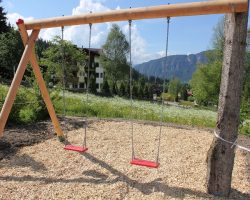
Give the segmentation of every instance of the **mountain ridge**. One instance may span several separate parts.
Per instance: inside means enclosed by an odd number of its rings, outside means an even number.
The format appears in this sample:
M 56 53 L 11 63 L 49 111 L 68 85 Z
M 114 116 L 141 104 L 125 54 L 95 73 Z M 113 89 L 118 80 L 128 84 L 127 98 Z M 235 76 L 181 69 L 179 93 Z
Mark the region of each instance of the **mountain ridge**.
M 203 51 L 196 54 L 182 55 L 171 55 L 167 57 L 168 58 L 164 57 L 157 59 L 151 60 L 147 62 L 139 64 L 134 67 L 136 71 L 148 77 L 152 76 L 156 77 L 163 78 L 165 73 L 166 79 L 171 79 L 175 77 L 179 79 L 183 82 L 187 82 L 192 78 L 192 74 L 194 73 L 197 68 L 198 64 L 203 64 L 207 62 L 206 53 L 208 51 Z M 163 65 L 165 68 L 165 72 L 164 74 L 163 71 Z

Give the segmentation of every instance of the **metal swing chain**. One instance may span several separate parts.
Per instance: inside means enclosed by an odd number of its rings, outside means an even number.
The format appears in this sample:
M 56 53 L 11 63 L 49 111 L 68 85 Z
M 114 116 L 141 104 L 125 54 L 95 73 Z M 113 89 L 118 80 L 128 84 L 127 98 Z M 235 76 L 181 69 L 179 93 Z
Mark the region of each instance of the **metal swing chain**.
M 129 82 L 130 86 L 130 99 L 131 113 L 133 109 L 133 102 L 132 87 L 133 87 L 132 80 L 132 56 L 131 52 L 132 48 L 131 43 L 132 45 L 131 38 L 131 30 L 132 20 L 129 20 L 129 57 L 130 73 L 130 78 Z M 134 142 L 133 125 L 133 120 L 130 120 L 131 124 L 131 139 L 132 145 L 131 143 L 132 147 L 132 161 L 135 157 Z
M 156 163 L 160 162 L 159 161 L 160 150 L 161 138 L 162 133 L 163 119 L 164 104 L 164 100 L 162 97 L 161 110 L 161 115 L 160 128 L 158 140 L 158 146 L 156 158 Z M 170 17 L 167 17 L 167 30 L 166 47 L 165 57 L 166 63 L 167 64 L 168 48 L 169 35 L 169 31 Z M 163 66 L 163 94 L 165 90 L 166 78 L 166 73 L 164 65 Z
M 88 99 L 89 92 L 89 88 L 90 72 L 90 66 L 91 62 L 90 53 L 91 44 L 92 30 L 92 25 L 90 22 L 89 27 L 89 53 L 88 57 L 89 55 L 88 62 L 88 68 L 87 83 L 87 92 L 86 96 L 87 94 L 86 101 L 87 106 L 88 108 L 88 103 L 89 97 Z M 83 146 L 86 147 L 87 145 L 87 114 L 85 120 L 84 133 L 84 137 Z
M 62 68 L 63 74 L 62 72 L 63 80 L 62 78 L 63 84 L 63 122 L 65 126 L 66 122 L 65 119 L 66 115 L 66 108 L 65 93 L 65 88 L 66 82 L 65 77 L 66 79 L 65 75 L 66 77 L 65 68 L 65 61 L 64 63 L 65 56 L 64 41 L 64 26 L 62 26 L 61 29 L 62 34 L 61 36 L 62 48 L 61 46 L 62 54 Z M 65 136 L 66 140 L 65 141 L 65 145 L 67 144 L 67 140 L 68 136 L 67 135 L 67 131 L 65 131 Z

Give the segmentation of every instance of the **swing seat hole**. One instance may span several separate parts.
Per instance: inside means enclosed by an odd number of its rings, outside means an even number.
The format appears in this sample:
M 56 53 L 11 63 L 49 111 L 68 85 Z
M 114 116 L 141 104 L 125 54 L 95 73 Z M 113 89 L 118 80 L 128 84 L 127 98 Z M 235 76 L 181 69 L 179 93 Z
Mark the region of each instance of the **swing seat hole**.
M 151 168 L 157 168 L 159 167 L 159 163 L 151 161 L 146 160 L 134 159 L 129 163 L 133 165 L 144 166 Z
M 66 150 L 74 151 L 83 153 L 84 152 L 88 150 L 88 148 L 80 146 L 68 145 L 67 145 L 63 148 Z

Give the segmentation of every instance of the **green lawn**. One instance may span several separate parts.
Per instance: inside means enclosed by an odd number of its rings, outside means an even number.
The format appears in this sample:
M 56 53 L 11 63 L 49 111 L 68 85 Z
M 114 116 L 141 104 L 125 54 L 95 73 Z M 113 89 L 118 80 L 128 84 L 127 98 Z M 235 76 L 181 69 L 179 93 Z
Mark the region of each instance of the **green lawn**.
M 66 115 L 71 116 L 84 116 L 104 118 L 115 118 L 134 119 L 154 121 L 159 121 L 161 117 L 161 105 L 155 103 L 151 103 L 147 101 L 142 101 L 134 100 L 132 110 L 131 108 L 129 100 L 119 97 L 114 97 L 110 98 L 97 96 L 95 95 L 89 94 L 89 102 L 86 101 L 87 97 L 86 94 L 81 94 L 66 92 L 65 98 L 66 104 Z M 192 107 L 178 107 L 165 105 L 163 112 L 163 121 L 166 122 L 193 126 L 214 128 L 216 123 L 217 113 L 214 111 L 207 109 Z M 38 120 L 42 120 L 44 118 L 46 109 L 44 104 L 39 103 L 38 97 L 33 95 L 32 89 L 28 89 L 22 86 L 15 101 L 15 103 L 10 116 L 10 121 L 23 123 L 27 123 Z M 58 115 L 62 115 L 64 109 L 62 97 L 62 92 L 58 93 L 54 91 L 50 93 L 52 100 Z M 250 136 L 250 121 L 245 121 L 240 129 L 241 134 L 244 134 Z M 0 85 L 0 96 L 3 101 L 9 88 L 6 86 Z M 28 101 L 34 101 L 38 103 L 25 105 L 17 103 L 23 103 Z M 0 109 L 2 105 L 2 102 L 0 102 Z
M 96 96 L 91 94 L 87 103 L 86 98 L 86 94 L 77 94 L 66 92 L 66 115 L 77 116 L 92 116 L 108 118 L 130 118 L 143 120 L 158 121 L 160 120 L 161 112 L 161 105 L 148 102 L 149 101 L 142 101 L 134 100 L 133 103 L 132 113 L 131 110 L 130 102 L 129 100 L 118 97 L 109 98 Z M 216 112 L 208 110 L 204 110 L 193 108 L 183 108 L 172 106 L 164 106 L 163 122 L 168 122 L 187 125 L 205 127 L 214 127 L 216 120 Z M 63 112 L 63 102 L 61 99 L 54 101 L 54 103 L 57 113 L 62 114 Z
M 66 109 L 66 115 L 71 116 L 84 116 L 104 118 L 117 118 L 134 119 L 154 121 L 159 121 L 161 117 L 161 105 L 153 103 L 147 101 L 143 101 L 133 100 L 133 107 L 131 110 L 130 101 L 120 97 L 114 97 L 110 98 L 97 96 L 95 95 L 89 94 L 88 98 L 88 102 L 86 101 L 87 97 L 86 94 L 80 94 L 67 92 L 65 93 Z M 186 108 L 173 106 L 169 106 L 165 105 L 163 111 L 163 121 L 177 124 L 194 126 L 201 127 L 205 127 L 214 128 L 216 123 L 217 112 L 206 109 L 198 108 Z M 63 112 L 63 103 L 62 98 L 53 101 L 57 113 L 61 115 Z M 244 134 L 250 136 L 250 122 L 247 121 L 240 129 L 241 134 Z

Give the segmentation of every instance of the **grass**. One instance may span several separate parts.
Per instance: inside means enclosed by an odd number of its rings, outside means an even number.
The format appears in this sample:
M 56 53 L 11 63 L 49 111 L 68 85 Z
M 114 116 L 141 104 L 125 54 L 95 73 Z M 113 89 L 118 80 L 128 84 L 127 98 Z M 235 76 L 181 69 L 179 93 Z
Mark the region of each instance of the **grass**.
M 116 118 L 133 119 L 153 121 L 161 121 L 161 105 L 156 103 L 152 103 L 147 101 L 143 101 L 133 100 L 133 108 L 131 109 L 130 101 L 126 99 L 119 97 L 111 97 L 113 98 L 102 97 L 90 94 L 88 96 L 88 103 L 86 94 L 79 94 L 68 92 L 67 91 L 65 95 L 66 107 L 66 115 L 71 116 L 82 116 L 105 118 Z M 198 107 L 192 107 L 187 108 L 183 107 L 169 106 L 165 105 L 163 111 L 163 122 L 173 123 L 183 125 L 202 127 L 214 128 L 216 124 L 217 112 L 213 110 L 209 109 L 205 109 Z M 63 114 L 63 103 L 62 98 L 53 101 L 57 114 Z M 250 136 L 250 123 L 248 122 L 242 125 L 240 129 L 240 133 L 246 135 Z
M 105 118 L 114 118 L 133 119 L 155 121 L 161 121 L 161 105 L 145 101 L 134 100 L 132 110 L 131 108 L 129 100 L 119 97 L 111 97 L 113 98 L 102 97 L 90 94 L 88 96 L 88 102 L 86 101 L 87 97 L 86 94 L 79 94 L 68 92 L 65 95 L 66 107 L 65 105 L 66 115 L 71 116 L 82 116 Z M 202 127 L 214 128 L 216 123 L 217 111 L 206 109 L 199 107 L 184 107 L 186 106 L 178 107 L 165 105 L 163 111 L 163 122 Z M 46 109 L 43 104 L 40 104 L 35 95 L 32 95 L 32 89 L 28 89 L 23 87 L 19 91 L 15 102 L 20 103 L 32 101 L 38 101 L 34 104 L 15 104 L 10 115 L 10 121 L 24 123 L 29 123 L 33 121 L 42 120 L 46 114 Z M 64 107 L 61 94 L 55 91 L 51 91 L 51 97 L 56 110 L 57 114 L 62 115 L 64 110 Z M 244 122 L 240 129 L 241 134 L 244 134 L 250 136 L 250 123 L 249 120 Z M 3 101 L 9 88 L 6 86 L 0 85 L 0 96 Z M 0 108 L 2 107 L 2 103 L 0 103 Z M 184 102 L 185 106 L 186 102 Z
M 129 118 L 142 120 L 159 121 L 161 118 L 161 105 L 148 102 L 149 101 L 141 101 L 133 100 L 133 109 L 131 110 L 130 102 L 129 100 L 118 97 L 109 98 L 96 96 L 90 94 L 88 103 L 86 100 L 87 99 L 86 94 L 76 94 L 68 92 L 66 94 L 66 114 L 72 116 L 93 116 L 103 118 L 122 118 L 129 119 Z M 163 121 L 166 122 L 195 126 L 204 127 L 214 127 L 216 122 L 216 112 L 207 110 L 203 110 L 192 108 L 187 109 L 173 106 L 164 106 L 163 115 Z M 54 102 L 57 113 L 62 114 L 63 112 L 63 100 L 58 100 Z

